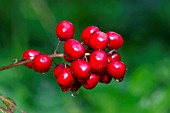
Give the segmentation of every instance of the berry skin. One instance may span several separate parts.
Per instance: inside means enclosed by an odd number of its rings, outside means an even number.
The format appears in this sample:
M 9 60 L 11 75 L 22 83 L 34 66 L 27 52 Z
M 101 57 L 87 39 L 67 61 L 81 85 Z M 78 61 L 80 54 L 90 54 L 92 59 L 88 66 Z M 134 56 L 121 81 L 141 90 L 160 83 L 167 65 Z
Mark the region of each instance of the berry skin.
M 99 75 L 93 73 L 92 72 L 90 76 L 83 84 L 82 82 L 83 87 L 87 89 L 91 89 L 95 88 L 99 81 L 100 77 Z
M 82 85 L 80 84 L 82 83 L 77 80 L 75 80 L 74 84 L 70 87 L 70 91 L 78 91 Z
M 34 59 L 35 56 L 40 55 L 40 52 L 36 50 L 29 49 L 29 50 L 24 51 L 23 56 L 22 54 L 22 59 L 25 60 L 30 60 Z M 32 68 L 32 60 L 31 62 L 24 64 L 26 66 L 30 68 Z
M 34 71 L 42 73 L 45 73 L 49 71 L 52 65 L 52 61 L 50 57 L 49 56 L 44 54 L 41 54 L 37 56 L 33 59 L 33 67 Z
M 101 50 L 96 50 L 92 52 L 89 59 L 89 62 L 91 66 L 91 69 L 94 71 L 100 71 L 104 69 L 107 65 L 108 61 L 105 51 Z
M 68 39 L 72 39 L 74 35 L 75 29 L 72 23 L 66 20 L 62 21 L 56 26 L 56 34 L 61 41 L 64 41 Z
M 64 60 L 71 63 L 72 62 L 74 61 L 69 57 L 70 56 L 64 55 L 64 56 Z
M 104 70 L 100 72 L 99 71 L 100 78 L 99 82 L 103 83 L 108 84 L 111 82 L 112 78 L 112 77 L 107 74 L 106 69 Z
M 123 79 L 126 71 L 126 67 L 124 63 L 120 61 L 116 61 L 114 62 L 110 62 L 107 67 L 107 73 L 115 79 Z
M 91 48 L 95 50 L 100 49 L 105 49 L 107 47 L 109 40 L 108 35 L 106 33 L 99 31 L 98 32 L 94 32 L 90 37 L 89 40 L 89 44 Z
M 108 62 L 121 61 L 121 57 L 119 53 L 118 52 L 114 52 L 112 53 L 107 55 L 108 61 Z
M 70 67 L 71 71 L 75 77 L 79 80 L 86 79 L 90 76 L 90 70 L 91 72 L 90 64 L 87 62 L 83 60 L 77 60 L 72 62 Z
M 73 39 L 69 39 L 65 41 L 64 46 L 64 51 L 68 57 L 69 57 L 73 60 L 79 59 L 80 58 L 84 56 L 85 52 L 85 50 L 81 43 L 78 41 Z
M 64 68 L 65 67 L 64 64 L 57 64 L 59 65 L 55 66 L 53 72 L 55 77 L 58 78 L 58 76 L 60 73 Z
M 98 80 L 102 83 L 109 84 L 111 82 L 112 78 L 112 77 L 108 75 L 106 73 L 101 75 L 100 76 L 100 80 Z
M 75 80 L 73 76 L 70 71 L 71 70 L 67 67 L 68 68 L 64 68 L 60 73 L 58 76 L 57 81 L 59 85 L 63 92 L 65 90 L 66 91 L 70 88 L 75 81 Z
M 124 42 L 124 41 L 121 35 L 120 35 L 115 32 L 109 31 L 111 32 L 107 32 L 107 34 L 109 38 L 109 40 L 108 49 L 113 50 L 111 49 L 116 49 L 116 50 L 120 48 L 121 46 L 122 48 L 122 46 Z
M 92 33 L 99 31 L 100 31 L 98 27 L 94 26 L 90 26 L 86 27 L 83 31 L 81 35 L 81 38 L 84 43 L 84 44 L 89 45 L 89 39 Z

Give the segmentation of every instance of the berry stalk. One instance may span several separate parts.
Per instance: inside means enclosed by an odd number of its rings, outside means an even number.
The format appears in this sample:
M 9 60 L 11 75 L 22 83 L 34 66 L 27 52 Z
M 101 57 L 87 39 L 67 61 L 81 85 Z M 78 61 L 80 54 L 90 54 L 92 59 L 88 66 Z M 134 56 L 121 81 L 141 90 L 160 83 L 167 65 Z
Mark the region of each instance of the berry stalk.
M 21 65 L 25 64 L 32 61 L 34 59 L 30 60 L 20 60 L 16 62 L 15 62 L 12 64 L 7 65 L 2 67 L 0 67 L 0 71 L 4 70 L 15 67 Z M 55 54 L 47 55 L 51 58 L 59 57 L 63 57 L 65 55 L 61 53 L 62 54 L 58 54 L 54 53 Z
M 0 67 L 0 71 L 1 71 L 15 67 L 28 63 L 32 61 L 34 59 L 30 60 L 20 60 L 16 62 L 14 62 L 13 64 L 5 65 L 7 66 Z M 50 55 L 47 55 L 51 58 L 62 57 L 64 57 L 64 54 L 62 53 L 60 54 L 54 53 Z M 91 54 L 89 53 L 85 53 L 86 56 L 89 56 Z

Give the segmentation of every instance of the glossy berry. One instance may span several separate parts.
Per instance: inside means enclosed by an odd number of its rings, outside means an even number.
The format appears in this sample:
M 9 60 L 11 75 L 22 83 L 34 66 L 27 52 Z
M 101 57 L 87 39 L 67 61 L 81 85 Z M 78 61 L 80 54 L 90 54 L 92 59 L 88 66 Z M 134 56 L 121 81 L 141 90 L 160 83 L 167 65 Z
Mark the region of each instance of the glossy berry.
M 95 88 L 99 81 L 100 77 L 99 75 L 93 73 L 92 72 L 90 76 L 83 84 L 82 82 L 83 87 L 87 89 L 91 89 Z
M 123 79 L 126 71 L 126 67 L 124 63 L 120 61 L 116 61 L 114 62 L 110 62 L 107 67 L 107 73 L 115 79 Z
M 106 69 L 104 70 L 100 72 L 99 71 L 100 78 L 99 82 L 103 83 L 108 84 L 111 82 L 112 78 L 112 77 L 107 74 Z
M 72 39 L 74 35 L 75 29 L 72 23 L 66 20 L 65 20 L 61 22 L 56 26 L 56 34 L 61 41 L 64 41 L 68 39 Z
M 61 71 L 65 68 L 64 64 L 57 64 L 59 65 L 55 66 L 53 72 L 55 77 L 58 78 L 59 75 Z
M 59 85 L 63 92 L 65 90 L 66 92 L 68 88 L 69 89 L 75 81 L 74 77 L 73 76 L 71 73 L 69 68 L 67 67 L 68 68 L 64 68 L 60 73 L 57 78 L 57 81 Z
M 109 38 L 109 40 L 108 49 L 113 50 L 111 49 L 116 49 L 116 50 L 120 48 L 121 46 L 122 48 L 122 46 L 124 42 L 124 41 L 121 35 L 120 35 L 115 32 L 109 31 L 111 32 L 107 32 L 107 34 Z
M 118 52 L 114 52 L 112 53 L 107 55 L 108 61 L 108 62 L 121 61 L 121 57 L 119 53 Z
M 64 60 L 71 63 L 71 62 L 75 61 L 68 56 L 69 55 L 64 55 Z
M 69 39 L 65 41 L 64 46 L 64 51 L 68 57 L 69 57 L 73 60 L 79 59 L 80 58 L 84 56 L 85 52 L 85 50 L 81 43 L 78 41 L 73 39 Z
M 71 71 L 76 78 L 79 79 L 79 80 L 88 78 L 90 75 L 91 67 L 90 69 L 90 64 L 87 62 L 83 60 L 76 60 L 72 62 L 70 67 Z
M 105 74 L 100 75 L 100 80 L 98 80 L 102 83 L 109 84 L 111 82 L 112 78 L 111 76 L 107 75 L 107 73 L 103 73 Z
M 107 65 L 108 61 L 105 51 L 101 50 L 96 50 L 92 52 L 89 59 L 89 62 L 91 66 L 91 69 L 94 71 L 100 71 L 104 69 Z
M 52 65 L 52 61 L 50 57 L 49 56 L 44 54 L 41 54 L 37 56 L 33 59 L 33 68 L 36 72 L 45 73 L 49 71 Z
M 74 84 L 70 87 L 70 91 L 78 91 L 82 85 L 81 84 L 78 80 L 75 80 Z
M 84 43 L 84 44 L 88 45 L 89 43 L 89 39 L 92 33 L 99 31 L 99 28 L 95 26 L 88 26 L 88 27 L 84 29 L 81 35 L 81 38 Z
M 106 33 L 99 31 L 97 32 L 95 32 L 90 36 L 89 41 L 89 45 L 92 49 L 96 50 L 97 49 L 105 49 L 107 47 L 109 40 L 108 35 Z
M 35 56 L 40 55 L 40 52 L 36 50 L 29 49 L 29 50 L 24 51 L 23 56 L 22 54 L 22 59 L 25 60 L 30 60 L 34 59 Z M 25 64 L 25 66 L 30 67 L 28 68 L 32 68 L 32 61 L 30 62 Z

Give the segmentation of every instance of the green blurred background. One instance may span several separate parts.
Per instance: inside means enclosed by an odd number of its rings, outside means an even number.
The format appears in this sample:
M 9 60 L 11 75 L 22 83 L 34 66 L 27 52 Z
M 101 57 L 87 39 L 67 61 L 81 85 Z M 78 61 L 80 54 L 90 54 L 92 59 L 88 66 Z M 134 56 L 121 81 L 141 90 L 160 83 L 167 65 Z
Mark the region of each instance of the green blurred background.
M 88 26 L 93 25 L 98 26 L 103 32 L 112 31 L 119 32 L 124 38 L 124 46 L 118 51 L 121 55 L 128 69 L 124 81 L 120 83 L 113 81 L 107 85 L 99 83 L 95 89 L 91 90 L 87 90 L 82 87 L 78 96 L 74 98 L 68 93 L 62 93 L 53 75 L 52 69 L 47 74 L 43 75 L 35 72 L 23 66 L 21 66 L 0 72 L 0 93 L 13 99 L 14 99 L 18 106 L 24 109 L 28 113 L 126 113 L 170 113 L 170 82 L 169 84 L 170 76 L 170 1 L 168 0 L 104 0 L 88 0 L 84 1 L 76 0 L 0 0 L 0 67 L 14 62 L 12 60 L 16 58 L 20 59 L 24 50 L 29 49 L 36 49 L 43 53 L 52 54 L 58 41 L 55 32 L 55 27 L 57 23 L 63 20 L 69 20 L 74 24 L 76 31 L 75 37 L 74 38 L 80 41 L 80 36 L 83 29 Z M 62 62 L 62 59 L 54 59 L 58 63 Z M 63 51 L 62 46 L 59 51 L 59 53 Z

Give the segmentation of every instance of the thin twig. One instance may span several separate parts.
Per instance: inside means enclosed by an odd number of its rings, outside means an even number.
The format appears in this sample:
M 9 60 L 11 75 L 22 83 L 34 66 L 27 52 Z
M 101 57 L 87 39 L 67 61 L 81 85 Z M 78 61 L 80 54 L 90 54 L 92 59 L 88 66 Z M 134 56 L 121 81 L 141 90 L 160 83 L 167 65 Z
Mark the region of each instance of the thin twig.
M 24 60 L 26 61 L 21 61 L 16 63 L 10 64 L 6 66 L 0 67 L 0 71 L 14 67 L 27 63 L 33 60 Z
M 4 70 L 15 67 L 21 65 L 25 64 L 32 61 L 33 60 L 19 60 L 18 62 L 11 64 L 1 67 L 0 66 L 0 71 Z M 54 53 L 56 54 L 47 55 L 52 58 L 59 57 L 63 57 L 65 55 L 63 54 L 58 54 Z
M 54 49 L 54 54 L 56 54 L 60 45 L 61 41 L 59 40 L 55 50 Z
M 12 64 L 7 65 L 2 67 L 0 67 L 0 71 L 4 70 L 15 67 L 21 65 L 25 64 L 32 61 L 33 60 L 22 60 L 24 59 L 20 60 L 19 61 Z M 60 57 L 64 57 L 64 54 L 63 53 L 59 54 L 54 53 L 50 55 L 47 55 L 51 58 Z M 85 56 L 89 56 L 91 54 L 89 53 L 85 53 Z
M 52 58 L 59 57 L 63 57 L 65 55 L 61 53 L 62 54 L 58 54 L 54 53 L 55 54 L 47 55 Z

